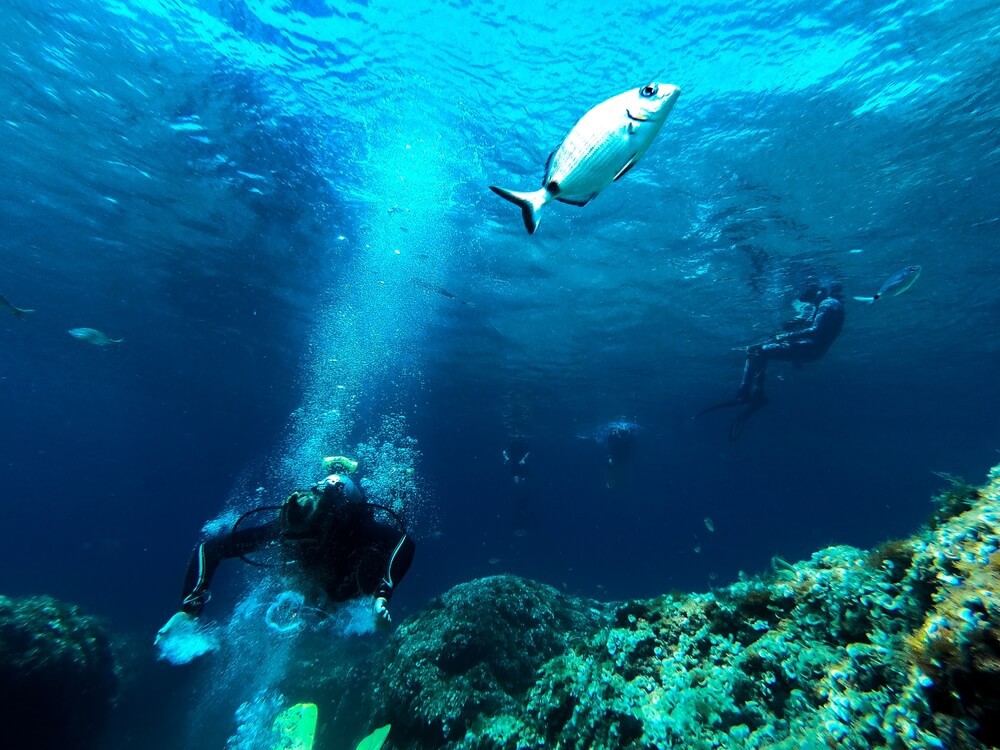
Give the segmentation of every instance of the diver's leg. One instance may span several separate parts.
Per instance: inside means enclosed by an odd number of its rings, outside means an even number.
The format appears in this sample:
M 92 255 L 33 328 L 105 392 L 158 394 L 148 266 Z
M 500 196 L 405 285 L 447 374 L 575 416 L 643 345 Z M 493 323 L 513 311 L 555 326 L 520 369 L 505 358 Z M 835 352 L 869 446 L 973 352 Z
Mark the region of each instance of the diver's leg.
M 747 421 L 758 411 L 769 402 L 761 391 L 749 404 L 746 409 L 739 413 L 732 423 L 730 429 L 730 441 L 736 441 L 740 436 Z
M 748 403 L 754 400 L 758 395 L 763 396 L 763 386 L 767 365 L 767 356 L 763 347 L 754 347 L 749 349 L 736 399 L 738 403 Z
M 748 404 L 752 404 L 759 398 L 763 398 L 763 386 L 769 355 L 767 351 L 767 346 L 756 345 L 748 348 L 743 371 L 735 399 L 706 407 L 695 415 L 695 418 L 719 409 Z

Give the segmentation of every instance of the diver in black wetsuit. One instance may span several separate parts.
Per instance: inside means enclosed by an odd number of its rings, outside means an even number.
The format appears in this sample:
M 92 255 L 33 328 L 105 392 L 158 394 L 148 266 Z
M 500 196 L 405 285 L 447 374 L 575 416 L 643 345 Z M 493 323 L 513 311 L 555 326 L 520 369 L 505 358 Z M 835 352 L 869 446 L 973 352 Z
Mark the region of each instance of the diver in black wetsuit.
M 281 506 L 258 508 L 242 516 L 230 530 L 205 540 L 193 552 L 186 571 L 181 608 L 158 633 L 157 644 L 183 629 L 200 614 L 210 597 L 209 588 L 216 569 L 224 559 L 242 557 L 271 544 L 280 544 L 284 553 L 296 563 L 305 582 L 321 589 L 332 602 L 345 601 L 365 594 L 374 596 L 373 615 L 377 621 L 391 621 L 387 606 L 394 589 L 410 567 L 416 546 L 399 520 L 393 524 L 376 520 L 374 505 L 368 503 L 361 489 L 345 474 L 332 474 L 310 490 L 293 492 Z M 277 510 L 277 517 L 261 525 L 240 529 L 240 522 L 256 513 Z
M 626 422 L 621 422 L 610 425 L 605 438 L 605 444 L 607 451 L 607 458 L 605 476 L 605 484 L 607 489 L 614 490 L 622 483 L 625 477 L 625 466 L 630 460 L 635 444 L 635 426 Z
M 512 439 L 502 453 L 504 464 L 510 475 L 512 483 L 513 529 L 515 536 L 525 536 L 532 521 L 531 493 L 529 480 L 531 475 L 528 459 L 531 454 L 530 447 L 525 439 L 517 437 Z
M 742 405 L 746 407 L 734 420 L 730 429 L 730 440 L 735 441 L 740 435 L 748 419 L 768 403 L 764 390 L 764 381 L 768 362 L 774 360 L 791 362 L 798 366 L 821 358 L 840 334 L 845 318 L 842 287 L 839 282 L 831 282 L 825 285 L 808 287 L 800 297 L 800 301 L 814 304 L 814 312 L 808 327 L 776 335 L 766 342 L 748 347 L 746 361 L 736 399 L 711 406 L 701 411 L 697 416 L 722 408 Z
M 530 454 L 530 449 L 526 441 L 522 438 L 513 438 L 503 453 L 504 464 L 511 475 L 514 484 L 519 484 L 528 480 L 530 473 L 527 461 Z

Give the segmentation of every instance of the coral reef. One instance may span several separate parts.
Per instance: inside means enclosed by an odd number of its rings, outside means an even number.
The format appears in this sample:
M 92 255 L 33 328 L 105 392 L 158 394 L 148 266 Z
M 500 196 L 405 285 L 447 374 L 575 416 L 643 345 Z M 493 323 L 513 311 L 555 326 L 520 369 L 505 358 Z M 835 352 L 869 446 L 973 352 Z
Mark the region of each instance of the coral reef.
M 108 636 L 93 618 L 83 615 L 76 607 L 48 597 L 13 599 L 0 596 L 0 718 L 6 739 L 18 741 L 8 747 L 84 749 L 97 746 L 115 698 L 118 682 L 112 649 Z
M 383 650 L 370 723 L 392 723 L 389 748 L 770 748 L 983 748 L 1000 743 L 1000 467 L 982 489 L 957 484 L 939 498 L 940 507 L 929 525 L 910 539 L 888 542 L 869 552 L 845 546 L 827 547 L 795 565 L 776 559 L 766 576 L 739 581 L 715 592 L 606 604 L 564 596 L 550 587 L 506 575 L 458 585 L 400 627 Z
M 496 576 L 456 586 L 396 631 L 385 651 L 378 696 L 382 708 L 377 723 L 391 723 L 394 730 L 389 742 L 397 742 L 396 737 L 410 737 L 419 747 L 441 747 L 461 740 L 473 725 L 487 717 L 516 717 L 523 713 L 525 694 L 534 685 L 541 667 L 571 646 L 571 641 L 588 637 L 608 619 L 601 605 L 561 595 L 549 586 L 509 576 Z

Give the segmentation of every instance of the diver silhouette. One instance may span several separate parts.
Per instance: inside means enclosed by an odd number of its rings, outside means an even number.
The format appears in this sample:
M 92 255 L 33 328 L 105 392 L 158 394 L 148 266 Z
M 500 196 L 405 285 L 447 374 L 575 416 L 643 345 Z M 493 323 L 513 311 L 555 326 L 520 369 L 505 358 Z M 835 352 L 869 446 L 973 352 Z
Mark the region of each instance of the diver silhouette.
M 730 428 L 729 437 L 732 442 L 739 438 L 748 420 L 769 402 L 763 391 L 768 362 L 773 360 L 791 362 L 797 366 L 817 360 L 825 354 L 841 332 L 845 317 L 842 286 L 839 282 L 834 281 L 826 284 L 809 284 L 800 295 L 799 299 L 814 306 L 813 314 L 807 327 L 789 331 L 776 335 L 764 343 L 746 347 L 746 359 L 740 384 L 735 399 L 710 406 L 699 412 L 696 418 L 719 409 L 738 406 L 746 407 L 735 417 Z
M 615 490 L 624 482 L 626 466 L 630 461 L 636 444 L 636 426 L 627 422 L 619 422 L 610 424 L 604 439 L 607 455 L 605 470 L 605 487 L 610 490 Z
M 372 613 L 376 622 L 390 622 L 388 603 L 396 586 L 409 569 L 416 548 L 401 520 L 390 510 L 369 502 L 360 487 L 345 473 L 335 473 L 328 476 L 311 488 L 294 492 L 281 505 L 256 508 L 241 516 L 229 530 L 209 537 L 194 549 L 187 568 L 180 609 L 157 634 L 156 643 L 162 650 L 170 647 L 170 640 L 184 637 L 210 598 L 210 585 L 216 569 L 224 559 L 237 558 L 259 565 L 245 556 L 274 544 L 283 557 L 295 565 L 305 583 L 319 595 L 332 602 L 344 601 L 364 595 L 374 596 Z M 256 513 L 276 512 L 276 517 L 260 525 L 241 528 L 242 521 Z M 385 510 L 394 522 L 378 520 L 375 509 Z
M 531 472 L 528 459 L 531 454 L 531 450 L 526 440 L 520 437 L 514 437 L 502 453 L 505 467 L 511 476 L 511 485 L 513 520 L 513 533 L 518 536 L 524 536 L 527 532 L 532 520 L 532 515 L 530 482 Z

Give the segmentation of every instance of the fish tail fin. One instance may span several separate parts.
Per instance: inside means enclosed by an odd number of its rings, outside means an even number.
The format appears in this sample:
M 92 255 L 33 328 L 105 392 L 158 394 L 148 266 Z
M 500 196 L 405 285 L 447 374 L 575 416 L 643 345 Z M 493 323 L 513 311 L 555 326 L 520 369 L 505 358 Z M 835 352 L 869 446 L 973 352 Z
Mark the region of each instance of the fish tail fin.
M 124 338 L 119 338 L 121 339 L 109 339 L 109 343 L 113 345 L 116 349 L 124 340 Z
M 23 309 L 14 307 L 13 310 L 14 317 L 20 320 L 23 320 L 26 313 L 32 313 L 36 311 L 33 309 Z
M 871 303 L 878 299 L 877 295 L 873 297 L 855 296 L 853 299 L 860 302 Z
M 536 191 L 530 192 L 520 192 L 508 190 L 491 185 L 489 189 L 499 196 L 521 208 L 524 224 L 529 234 L 533 234 L 536 230 L 540 221 L 540 211 L 550 199 L 549 193 L 544 187 Z

